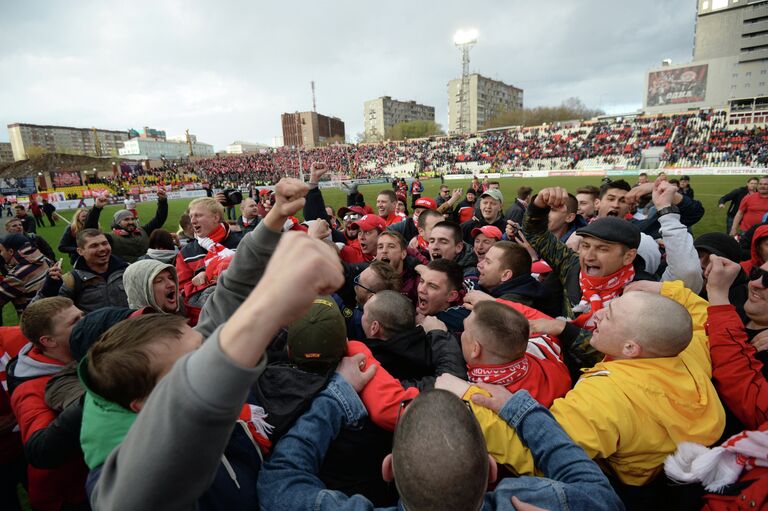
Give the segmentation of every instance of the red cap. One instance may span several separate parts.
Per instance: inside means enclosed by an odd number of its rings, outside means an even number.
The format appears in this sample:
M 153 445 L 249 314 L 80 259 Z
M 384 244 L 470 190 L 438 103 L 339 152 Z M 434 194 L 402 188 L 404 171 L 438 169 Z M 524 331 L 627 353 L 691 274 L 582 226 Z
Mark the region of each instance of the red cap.
M 259 190 L 259 196 L 268 195 L 273 191 L 267 188 L 263 188 Z
M 500 229 L 491 225 L 487 225 L 482 227 L 472 229 L 471 234 L 472 238 L 474 238 L 480 233 L 484 234 L 487 238 L 494 238 L 500 241 L 502 237 L 502 233 Z
M 551 272 L 552 269 L 544 260 L 540 260 L 533 263 L 531 270 L 532 273 L 543 274 Z
M 414 204 L 414 208 L 420 207 L 429 209 L 433 210 L 437 210 L 437 204 L 435 200 L 431 198 L 418 198 Z
M 351 227 L 360 229 L 362 231 L 368 231 L 376 229 L 382 231 L 386 229 L 386 223 L 384 219 L 376 215 L 369 214 L 364 216 L 359 220 L 351 224 Z
M 347 214 L 352 213 L 360 215 L 361 217 L 367 214 L 363 208 L 359 206 L 351 206 L 347 207 L 341 207 L 337 212 L 338 218 L 343 219 Z

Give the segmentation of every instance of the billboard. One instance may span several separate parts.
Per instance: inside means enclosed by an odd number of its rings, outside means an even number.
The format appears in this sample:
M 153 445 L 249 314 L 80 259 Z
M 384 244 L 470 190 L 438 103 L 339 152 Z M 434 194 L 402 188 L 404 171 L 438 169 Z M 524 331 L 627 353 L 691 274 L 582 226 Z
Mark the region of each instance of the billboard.
M 697 65 L 659 71 L 650 72 L 648 76 L 647 107 L 701 102 L 705 100 L 706 90 L 708 65 Z
M 25 196 L 36 193 L 36 189 L 34 179 L 31 175 L 24 177 L 12 177 L 0 178 L 0 195 L 16 195 Z
M 81 176 L 79 171 L 66 171 L 59 170 L 51 172 L 51 177 L 54 187 L 82 186 Z

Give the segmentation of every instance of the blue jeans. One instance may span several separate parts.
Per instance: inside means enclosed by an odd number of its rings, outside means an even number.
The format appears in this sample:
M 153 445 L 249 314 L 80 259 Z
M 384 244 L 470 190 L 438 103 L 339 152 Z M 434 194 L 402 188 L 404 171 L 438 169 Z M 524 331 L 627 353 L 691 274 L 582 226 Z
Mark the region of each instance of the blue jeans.
M 373 504 L 361 495 L 348 496 L 340 492 L 327 490 L 317 476 L 330 443 L 343 427 L 355 428 L 366 414 L 365 408 L 352 387 L 336 373 L 325 389 L 314 400 L 311 407 L 276 445 L 271 457 L 260 472 L 258 487 L 261 509 L 266 511 L 300 509 L 365 511 L 374 509 Z M 518 391 L 503 407 L 500 414 L 518 433 L 533 455 L 537 465 L 547 477 L 521 477 L 504 479 L 494 492 L 486 493 L 483 510 L 512 509 L 510 498 L 514 495 L 528 503 L 550 510 L 568 509 L 619 510 L 624 508 L 602 471 L 566 434 L 547 410 L 532 398 L 527 391 Z

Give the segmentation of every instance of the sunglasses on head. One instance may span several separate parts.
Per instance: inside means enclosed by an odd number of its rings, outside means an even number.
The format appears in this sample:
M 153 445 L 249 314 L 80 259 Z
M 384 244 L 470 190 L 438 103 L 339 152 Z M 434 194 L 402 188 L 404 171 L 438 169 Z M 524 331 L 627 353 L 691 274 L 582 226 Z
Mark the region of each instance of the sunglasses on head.
M 749 276 L 749 280 L 752 281 L 762 278 L 761 283 L 763 287 L 768 288 L 768 271 L 762 269 L 758 267 L 753 267 L 750 272 Z

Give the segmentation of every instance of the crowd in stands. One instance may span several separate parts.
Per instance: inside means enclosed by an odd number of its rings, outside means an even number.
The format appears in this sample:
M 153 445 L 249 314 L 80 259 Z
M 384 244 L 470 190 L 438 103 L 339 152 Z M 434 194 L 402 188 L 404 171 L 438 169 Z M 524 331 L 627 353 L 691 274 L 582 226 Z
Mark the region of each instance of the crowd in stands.
M 475 179 L 465 193 L 442 186 L 436 198 L 425 196 L 422 183 L 397 180 L 369 198 L 350 188 L 346 205 L 335 211 L 326 204 L 318 183 L 336 169 L 322 162 L 312 162 L 307 184 L 289 176 L 241 201 L 237 220 L 225 220 L 226 194 L 194 199 L 169 231 L 167 195 L 160 189 L 155 216 L 139 221 L 130 202 L 104 222 L 105 196 L 75 213 L 57 248 L 74 262 L 68 272 L 34 233 L 38 216 L 18 207 L 0 242 L 0 305 L 11 301 L 20 315 L 19 327 L 0 327 L 0 446 L 0 503 L 5 510 L 21 509 L 20 486 L 34 510 L 239 509 L 577 510 L 768 509 L 768 238 L 768 176 L 753 180 L 719 199 L 734 214 L 730 233 L 712 232 L 694 238 L 690 230 L 705 214 L 688 179 L 616 180 L 577 189 L 520 187 L 515 198 L 503 196 L 498 182 Z M 668 137 L 669 125 L 649 124 L 643 139 Z

